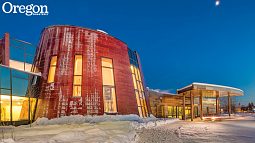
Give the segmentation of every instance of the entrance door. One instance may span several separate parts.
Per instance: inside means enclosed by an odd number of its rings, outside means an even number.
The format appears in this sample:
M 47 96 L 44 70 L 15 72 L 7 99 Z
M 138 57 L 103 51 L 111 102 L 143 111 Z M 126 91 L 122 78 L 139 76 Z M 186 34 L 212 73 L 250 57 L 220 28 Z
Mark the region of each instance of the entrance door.
M 195 118 L 199 117 L 198 116 L 198 107 L 195 107 Z

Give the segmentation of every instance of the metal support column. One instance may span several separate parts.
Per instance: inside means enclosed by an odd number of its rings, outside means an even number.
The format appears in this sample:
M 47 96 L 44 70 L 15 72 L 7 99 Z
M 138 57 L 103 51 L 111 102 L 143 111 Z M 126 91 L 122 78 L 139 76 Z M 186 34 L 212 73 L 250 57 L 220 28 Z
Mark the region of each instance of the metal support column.
M 230 96 L 230 92 L 228 92 L 228 107 L 229 117 L 231 113 L 231 109 Z
M 216 114 L 219 114 L 219 94 L 217 94 L 216 97 Z
M 177 109 L 177 105 L 176 107 L 176 118 L 179 118 L 179 114 L 178 116 L 179 113 Z
M 201 91 L 200 98 L 200 119 L 203 120 L 203 111 L 202 98 L 202 93 Z

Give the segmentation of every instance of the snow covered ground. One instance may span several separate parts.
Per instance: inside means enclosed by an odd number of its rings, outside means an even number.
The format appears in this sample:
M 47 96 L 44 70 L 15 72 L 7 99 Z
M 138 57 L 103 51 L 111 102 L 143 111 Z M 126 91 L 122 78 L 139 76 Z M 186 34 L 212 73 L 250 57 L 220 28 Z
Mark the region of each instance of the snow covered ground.
M 240 119 L 228 119 L 214 122 L 210 121 L 202 122 L 199 118 L 192 122 L 190 121 L 180 121 L 173 124 L 169 124 L 152 128 L 146 129 L 136 130 L 139 138 L 135 141 L 138 143 L 162 142 L 230 142 L 255 143 L 255 118 L 249 117 L 250 118 Z
M 62 117 L 49 120 L 46 118 L 40 118 L 30 126 L 30 125 L 16 127 L 10 126 L 0 127 L 0 139 L 4 139 L 3 141 L 7 143 L 66 143 L 73 142 L 71 143 L 96 142 L 116 142 L 121 143 L 138 142 L 136 143 L 145 142 L 219 142 L 254 142 L 255 138 L 255 116 L 252 114 L 242 119 L 238 118 L 232 119 L 225 119 L 222 121 L 218 121 L 214 122 L 210 121 L 203 122 L 198 118 L 194 121 L 184 121 L 172 118 L 168 119 L 155 118 L 154 116 L 147 118 L 141 118 L 136 115 L 120 115 L 112 116 L 114 115 L 92 116 L 83 116 L 79 115 Z M 232 115 L 235 117 L 240 117 L 240 115 Z
M 16 127 L 8 126 L 1 128 L 0 132 L 4 132 L 0 137 L 5 140 L 2 141 L 9 143 L 15 142 L 16 143 L 58 143 L 56 142 L 66 143 L 73 142 L 71 143 L 90 142 L 118 142 L 123 143 L 134 142 L 138 137 L 135 130 L 140 129 L 144 129 L 154 127 L 165 124 L 168 124 L 179 120 L 172 118 L 168 119 L 164 119 L 156 118 L 152 115 L 148 118 L 141 118 L 136 115 L 120 115 L 112 116 L 114 115 L 92 116 L 87 116 L 75 115 L 73 116 L 67 116 L 65 117 L 52 119 L 50 120 L 46 118 L 40 118 L 30 126 L 29 125 Z

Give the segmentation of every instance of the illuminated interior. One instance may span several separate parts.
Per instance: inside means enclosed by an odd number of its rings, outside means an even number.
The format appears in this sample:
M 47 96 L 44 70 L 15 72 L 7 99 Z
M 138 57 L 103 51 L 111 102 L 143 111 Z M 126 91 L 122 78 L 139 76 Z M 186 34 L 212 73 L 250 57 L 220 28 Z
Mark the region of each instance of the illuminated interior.
M 82 80 L 82 55 L 75 55 L 74 68 L 73 86 L 73 96 L 81 96 L 81 92 Z
M 114 80 L 113 73 L 113 69 L 107 68 L 102 68 L 103 80 L 103 85 L 109 85 L 114 86 Z
M 117 112 L 116 99 L 115 86 L 114 77 L 113 68 L 112 59 L 106 58 L 102 58 L 102 67 L 103 91 L 104 108 L 104 112 Z
M 49 70 L 48 78 L 47 82 L 54 82 L 55 73 L 57 60 L 57 56 L 52 56 Z
M 12 60 L 10 58 L 9 63 L 9 65 L 10 67 L 22 70 L 24 70 L 24 63 L 25 65 L 25 71 L 29 71 L 30 73 L 32 65 L 33 64 L 21 62 L 20 61 Z
M 10 96 L 6 95 L 1 95 L 1 121 L 11 121 L 10 114 L 10 107 L 11 103 Z
M 144 92 L 144 90 L 141 77 L 140 72 L 138 68 L 132 65 L 131 66 L 131 70 L 133 79 L 134 87 L 135 89 L 137 102 L 139 114 L 140 117 L 148 117 L 148 111 L 145 97 Z
M 12 109 L 12 121 L 17 121 L 28 120 L 29 116 L 29 99 L 28 97 L 12 96 L 12 98 L 11 100 L 11 96 L 5 95 L 1 95 L 1 121 L 11 121 L 11 107 Z M 33 110 L 35 106 L 36 100 L 36 98 L 30 98 L 30 114 L 31 120 L 34 111 Z M 12 103 L 12 108 L 11 105 L 11 101 Z
M 29 101 L 28 103 L 28 99 L 29 98 L 25 97 L 12 96 L 12 119 L 13 121 L 28 120 L 28 111 L 29 105 L 28 106 Z

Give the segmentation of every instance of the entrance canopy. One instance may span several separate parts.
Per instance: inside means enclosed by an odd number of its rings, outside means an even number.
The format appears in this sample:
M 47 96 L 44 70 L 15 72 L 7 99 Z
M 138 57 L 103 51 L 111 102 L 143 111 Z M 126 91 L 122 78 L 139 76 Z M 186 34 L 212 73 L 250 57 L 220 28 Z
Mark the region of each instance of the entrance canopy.
M 177 94 L 180 95 L 188 95 L 189 97 L 190 93 L 192 93 L 194 97 L 198 97 L 202 95 L 202 97 L 214 97 L 218 96 L 220 97 L 237 96 L 243 96 L 244 92 L 240 89 L 226 86 L 210 84 L 202 83 L 197 83 L 195 82 L 190 85 L 183 88 L 177 90 Z

